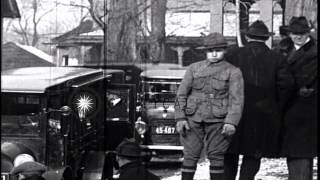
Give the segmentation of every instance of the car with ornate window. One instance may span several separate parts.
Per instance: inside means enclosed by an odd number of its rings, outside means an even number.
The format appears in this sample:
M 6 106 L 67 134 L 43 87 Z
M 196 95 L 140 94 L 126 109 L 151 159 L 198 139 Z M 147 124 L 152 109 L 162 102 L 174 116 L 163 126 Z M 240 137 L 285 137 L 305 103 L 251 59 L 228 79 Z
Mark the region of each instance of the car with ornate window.
M 78 67 L 31 67 L 8 70 L 1 72 L 1 170 L 2 180 L 13 180 L 17 177 L 11 177 L 9 173 L 13 167 L 25 161 L 36 161 L 47 165 L 48 171 L 43 175 L 48 179 L 70 179 L 97 180 L 108 179 L 112 174 L 112 168 L 109 164 L 105 152 L 114 149 L 124 137 L 131 137 L 134 130 L 134 120 L 133 116 L 135 111 L 135 86 L 122 85 L 120 81 L 113 82 L 112 76 L 116 74 L 119 78 L 122 72 L 118 70 L 101 70 Z M 118 113 L 114 113 L 116 108 Z

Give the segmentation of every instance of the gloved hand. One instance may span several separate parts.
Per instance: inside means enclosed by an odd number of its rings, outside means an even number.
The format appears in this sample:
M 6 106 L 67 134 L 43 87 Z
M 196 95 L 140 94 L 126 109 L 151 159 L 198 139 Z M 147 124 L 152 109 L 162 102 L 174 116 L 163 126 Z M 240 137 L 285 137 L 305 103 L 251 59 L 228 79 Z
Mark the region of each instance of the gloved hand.
M 183 121 L 178 121 L 176 125 L 176 128 L 177 132 L 183 136 L 185 136 L 186 131 L 190 129 L 189 125 L 187 121 L 188 120 L 181 120 Z
M 230 124 L 224 124 L 221 134 L 222 134 L 226 136 L 232 136 L 236 131 L 236 129 L 234 125 Z

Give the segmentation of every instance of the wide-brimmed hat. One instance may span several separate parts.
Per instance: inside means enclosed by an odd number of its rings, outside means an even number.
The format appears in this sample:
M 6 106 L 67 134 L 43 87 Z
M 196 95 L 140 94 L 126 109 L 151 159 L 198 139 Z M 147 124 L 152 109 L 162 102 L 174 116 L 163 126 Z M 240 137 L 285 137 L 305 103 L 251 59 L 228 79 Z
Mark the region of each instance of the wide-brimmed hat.
M 310 32 L 311 28 L 309 25 L 307 20 L 306 17 L 302 16 L 298 17 L 292 17 L 290 21 L 289 20 L 289 24 L 287 30 L 292 33 L 297 34 L 302 34 Z
M 226 40 L 222 34 L 215 32 L 213 33 L 211 33 L 205 37 L 204 38 L 203 42 L 203 46 L 201 46 L 195 49 L 204 49 L 221 48 L 225 48 L 229 45 L 228 44 Z
M 249 26 L 249 28 L 245 30 L 242 30 L 240 31 L 247 35 L 255 36 L 260 37 L 268 37 L 274 35 L 274 33 L 273 32 L 269 32 L 268 28 L 263 21 L 259 20 L 258 20 L 254 22 Z
M 20 174 L 18 173 L 25 174 L 35 174 L 42 173 L 46 171 L 46 166 L 40 163 L 32 161 L 27 161 L 29 162 L 25 162 L 15 167 L 11 170 L 10 174 L 15 175 Z
M 117 147 L 115 152 L 118 156 L 131 157 L 141 157 L 141 149 L 139 145 L 139 144 L 134 141 L 128 140 L 129 139 L 124 139 Z

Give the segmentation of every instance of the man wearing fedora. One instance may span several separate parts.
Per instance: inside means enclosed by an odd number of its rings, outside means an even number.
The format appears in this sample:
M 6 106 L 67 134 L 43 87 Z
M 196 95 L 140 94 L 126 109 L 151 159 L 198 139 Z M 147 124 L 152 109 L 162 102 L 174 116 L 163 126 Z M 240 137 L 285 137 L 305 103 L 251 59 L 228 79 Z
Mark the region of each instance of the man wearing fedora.
M 293 96 L 289 103 L 284 119 L 283 134 L 282 155 L 287 158 L 287 162 L 289 174 L 289 180 L 312 180 L 313 158 L 317 156 L 317 81 L 318 83 L 317 74 L 317 43 L 310 35 L 310 27 L 306 18 L 302 16 L 303 17 L 292 17 L 288 27 L 289 35 L 294 45 L 289 53 L 287 60 L 288 61 L 290 70 L 293 74 L 295 81 L 294 91 Z
M 293 78 L 289 71 L 287 62 L 282 55 L 271 50 L 265 43 L 272 34 L 262 20 L 257 20 L 251 24 L 247 30 L 243 31 L 248 42 L 244 47 L 237 48 L 230 50 L 226 57 L 227 61 L 239 68 L 242 72 L 244 80 L 245 92 L 244 91 L 245 102 L 242 116 L 236 132 L 232 139 L 229 149 L 225 156 L 225 180 L 235 180 L 238 168 L 239 155 L 243 155 L 240 171 L 240 180 L 253 180 L 260 167 L 260 161 L 262 157 L 273 158 L 279 157 L 280 147 L 280 135 L 282 110 L 289 97 L 293 84 Z
M 120 168 L 119 171 L 120 173 L 119 180 L 160 180 L 160 178 L 150 172 L 142 165 L 141 160 L 141 149 L 138 143 L 137 143 L 133 140 L 125 139 L 117 146 L 116 151 L 116 158 L 118 162 Z
M 204 38 L 204 46 L 198 48 L 206 50 L 207 59 L 191 64 L 188 68 L 181 83 L 177 92 L 177 98 L 175 106 L 175 112 L 176 126 L 177 130 L 180 134 L 180 139 L 181 143 L 184 147 L 184 158 L 181 170 L 182 172 L 182 180 L 192 180 L 194 176 L 199 158 L 202 151 L 204 149 L 210 162 L 210 180 L 222 180 L 224 169 L 224 155 L 230 143 L 230 138 L 235 132 L 241 116 L 244 98 L 243 93 L 244 89 L 243 84 L 242 74 L 240 70 L 226 61 L 224 57 L 225 51 L 228 45 L 224 37 L 218 33 L 213 33 Z

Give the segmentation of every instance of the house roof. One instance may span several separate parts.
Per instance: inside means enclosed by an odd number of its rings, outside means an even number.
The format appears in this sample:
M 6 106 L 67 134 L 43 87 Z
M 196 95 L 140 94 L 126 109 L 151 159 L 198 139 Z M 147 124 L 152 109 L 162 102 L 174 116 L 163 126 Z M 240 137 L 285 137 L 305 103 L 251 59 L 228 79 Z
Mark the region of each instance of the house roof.
M 15 45 L 34 55 L 38 57 L 51 63 L 53 63 L 53 57 L 46 53 L 32 46 L 23 45 L 16 43 Z
M 83 21 L 80 25 L 73 29 L 59 36 L 52 39 L 52 42 L 56 43 L 59 42 L 63 41 L 69 38 L 69 37 L 81 35 L 79 34 L 84 33 L 88 33 L 93 31 L 94 22 L 93 21 L 88 19 L 88 20 Z

